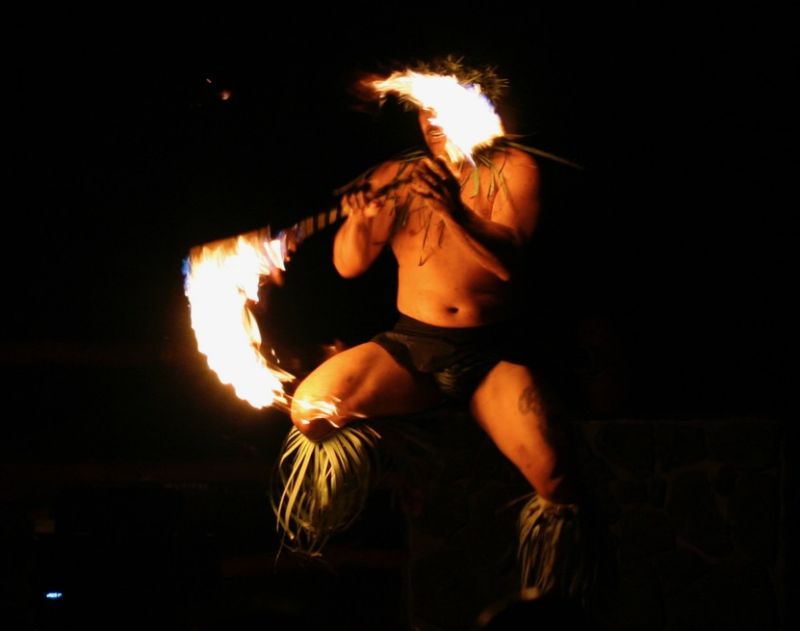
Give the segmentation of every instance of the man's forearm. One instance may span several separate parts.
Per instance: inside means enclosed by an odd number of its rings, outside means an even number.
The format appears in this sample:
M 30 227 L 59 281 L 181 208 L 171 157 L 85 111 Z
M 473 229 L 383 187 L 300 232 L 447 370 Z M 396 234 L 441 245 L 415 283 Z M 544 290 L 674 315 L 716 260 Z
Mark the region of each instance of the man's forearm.
M 335 237 L 333 249 L 333 262 L 338 272 L 344 277 L 348 278 L 357 276 L 364 272 L 371 264 L 375 257 L 375 248 L 379 249 L 372 236 L 372 218 L 350 216 L 340 228 Z

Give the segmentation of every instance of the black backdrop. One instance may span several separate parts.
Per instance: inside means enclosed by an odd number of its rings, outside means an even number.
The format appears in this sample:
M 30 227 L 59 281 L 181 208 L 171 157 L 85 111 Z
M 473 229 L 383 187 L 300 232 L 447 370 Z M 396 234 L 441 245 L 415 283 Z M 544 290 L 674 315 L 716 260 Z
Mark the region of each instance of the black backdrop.
M 736 14 L 624 3 L 592 11 L 463 3 L 457 9 L 436 7 L 336 6 L 317 11 L 289 6 L 282 15 L 239 15 L 213 8 L 168 17 L 138 8 L 111 14 L 39 14 L 14 17 L 4 80 L 7 98 L 4 224 L 4 302 L 0 359 L 5 373 L 2 462 L 22 474 L 3 478 L 5 506 L 31 501 L 66 482 L 47 474 L 49 465 L 78 465 L 91 487 L 130 479 L 124 468 L 91 469 L 92 463 L 248 461 L 254 469 L 229 475 L 245 477 L 271 463 L 290 422 L 279 412 L 253 410 L 216 381 L 195 351 L 182 289 L 181 262 L 191 246 L 269 224 L 281 225 L 330 205 L 332 189 L 379 161 L 419 141 L 414 120 L 391 106 L 376 118 L 354 110 L 347 89 L 356 74 L 392 61 L 452 52 L 496 65 L 512 82 L 503 116 L 528 143 L 583 164 L 581 172 L 542 162 L 544 209 L 525 291 L 535 325 L 566 354 L 584 418 L 774 416 L 785 413 L 789 387 L 789 235 L 781 220 L 795 210 L 784 194 L 794 176 L 792 102 L 793 53 L 784 16 L 741 10 Z M 329 262 L 332 232 L 307 241 L 292 263 L 285 287 L 268 295 L 259 316 L 281 346 L 308 351 L 334 339 L 357 343 L 393 320 L 393 263 L 386 257 L 367 275 L 349 283 L 337 278 Z M 108 493 L 107 524 L 130 524 L 120 532 L 131 556 L 110 567 L 101 546 L 84 573 L 97 585 L 96 567 L 113 568 L 115 581 L 128 573 L 142 549 L 154 560 L 161 554 L 132 541 L 143 532 L 162 532 L 164 511 L 149 505 L 135 520 L 114 517 L 113 505 L 136 506 L 125 493 Z M 222 519 L 219 540 L 235 541 L 228 531 L 252 523 L 251 537 L 261 545 L 267 519 L 260 488 L 241 520 Z M 69 498 L 59 501 L 77 516 L 80 512 Z M 154 580 L 144 565 L 132 574 Z M 155 467 L 155 478 L 174 476 Z

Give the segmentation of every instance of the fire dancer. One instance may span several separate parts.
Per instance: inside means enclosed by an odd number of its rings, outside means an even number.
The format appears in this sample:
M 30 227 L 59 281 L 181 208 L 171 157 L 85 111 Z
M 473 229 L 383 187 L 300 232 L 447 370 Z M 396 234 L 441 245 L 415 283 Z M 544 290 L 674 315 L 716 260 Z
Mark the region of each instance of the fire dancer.
M 329 358 L 300 383 L 290 400 L 293 425 L 279 462 L 273 506 L 286 543 L 294 549 L 317 555 L 330 535 L 352 523 L 368 491 L 372 469 L 370 452 L 379 436 L 369 423 L 348 425 L 358 419 L 376 420 L 424 411 L 447 399 L 463 403 L 505 456 L 519 469 L 535 491 L 520 510 L 518 549 L 523 597 L 534 598 L 550 594 L 585 600 L 596 578 L 596 551 L 587 546 L 586 518 L 564 465 L 563 433 L 545 405 L 540 382 L 518 351 L 528 328 L 517 316 L 513 290 L 528 271 L 523 258 L 539 218 L 539 168 L 530 153 L 505 140 L 501 123 L 488 99 L 496 100 L 505 84 L 490 70 L 473 70 L 450 58 L 368 83 L 381 97 L 392 92 L 416 108 L 427 152 L 381 164 L 345 190 L 340 209 L 348 217 L 335 236 L 332 261 L 342 277 L 355 277 L 366 271 L 388 244 L 398 263 L 397 325 L 391 330 Z
M 513 288 L 526 272 L 522 256 L 534 232 L 539 214 L 539 168 L 529 153 L 501 143 L 483 150 L 474 161 L 466 153 L 454 158 L 448 148 L 448 138 L 433 108 L 418 108 L 418 118 L 428 154 L 413 160 L 389 161 L 376 168 L 340 200 L 343 212 L 349 215 L 334 239 L 333 262 L 339 273 L 349 279 L 367 270 L 385 246 L 390 246 L 398 264 L 397 306 L 400 316 L 394 329 L 331 357 L 310 374 L 296 389 L 291 413 L 294 424 L 308 439 L 321 440 L 356 418 L 376 418 L 414 413 L 434 406 L 445 397 L 468 404 L 472 414 L 502 452 L 521 472 L 544 501 L 561 504 L 575 500 L 563 467 L 558 429 L 547 415 L 535 374 L 513 350 L 523 326 L 513 320 Z M 504 85 L 490 69 L 477 71 L 449 61 L 423 69 L 430 75 L 454 76 L 464 87 L 477 88 L 494 102 Z M 335 401 L 335 414 L 308 402 Z
M 451 58 L 368 82 L 379 97 L 392 93 L 416 108 L 427 152 L 381 164 L 345 190 L 339 209 L 308 218 L 274 236 L 268 228 L 194 248 L 187 259 L 185 288 L 200 349 L 221 380 L 256 407 L 291 404 L 293 427 L 286 440 L 274 480 L 273 506 L 286 546 L 317 555 L 330 535 L 352 524 L 371 485 L 372 457 L 379 434 L 367 423 L 346 427 L 356 419 L 374 420 L 425 411 L 447 399 L 463 403 L 505 456 L 514 463 L 535 491 L 522 508 L 519 521 L 522 585 L 539 594 L 584 595 L 594 572 L 593 560 L 582 545 L 585 521 L 564 467 L 562 433 L 543 401 L 541 384 L 519 351 L 528 329 L 516 314 L 514 290 L 528 271 L 523 260 L 539 217 L 539 169 L 531 154 L 548 155 L 509 143 L 493 106 L 504 86 L 491 69 L 474 70 Z M 398 321 L 394 329 L 331 357 L 310 374 L 289 397 L 282 386 L 295 379 L 262 354 L 259 328 L 246 303 L 257 300 L 259 279 L 282 272 L 287 253 L 302 240 L 342 216 L 348 216 L 335 237 L 333 263 L 343 277 L 355 277 L 369 268 L 384 247 L 390 246 L 398 263 Z

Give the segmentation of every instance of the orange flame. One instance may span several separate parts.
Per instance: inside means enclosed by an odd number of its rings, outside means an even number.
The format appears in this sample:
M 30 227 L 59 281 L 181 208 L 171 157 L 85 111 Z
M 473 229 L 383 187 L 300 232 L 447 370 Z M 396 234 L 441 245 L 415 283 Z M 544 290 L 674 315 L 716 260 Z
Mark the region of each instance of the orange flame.
M 371 82 L 371 86 L 382 97 L 388 93 L 393 92 L 423 109 L 433 109 L 437 116 L 431 119 L 431 123 L 442 128 L 447 139 L 446 150 L 451 161 L 456 162 L 463 157 L 472 163 L 471 154 L 505 134 L 500 118 L 488 98 L 482 92 L 479 84 L 461 85 L 453 75 L 424 74 L 408 71 L 392 73 L 388 78 Z
M 185 292 L 190 302 L 191 320 L 200 351 L 207 356 L 209 366 L 219 377 L 222 383 L 232 385 L 237 395 L 259 409 L 276 403 L 288 405 L 288 400 L 282 385 L 294 379 L 292 375 L 274 365 L 261 353 L 262 339 L 256 319 L 249 308 L 249 304 L 258 301 L 259 280 L 279 270 L 283 271 L 286 258 L 286 238 L 284 233 L 273 240 L 269 228 L 197 247 L 190 252 L 185 284 Z

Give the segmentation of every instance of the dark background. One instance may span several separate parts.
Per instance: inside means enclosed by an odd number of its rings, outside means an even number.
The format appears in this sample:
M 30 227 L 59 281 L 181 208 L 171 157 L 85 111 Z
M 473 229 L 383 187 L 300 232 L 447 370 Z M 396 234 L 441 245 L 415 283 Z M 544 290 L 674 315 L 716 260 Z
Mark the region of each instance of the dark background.
M 544 208 L 526 292 L 535 323 L 562 348 L 579 418 L 658 418 L 779 417 L 786 411 L 788 375 L 789 238 L 781 222 L 794 208 L 783 194 L 795 172 L 789 94 L 794 63 L 784 18 L 769 11 L 722 13 L 623 5 L 587 12 L 487 5 L 333 8 L 260 17 L 195 11 L 177 18 L 143 14 L 22 16 L 11 23 L 18 37 L 5 72 L 7 103 L 4 306 L 0 361 L 5 373 L 2 454 L 6 503 L 25 529 L 34 506 L 54 515 L 58 506 L 95 505 L 64 498 L 67 489 L 101 486 L 113 505 L 115 484 L 186 481 L 210 462 L 237 463 L 216 478 L 264 482 L 289 423 L 281 413 L 254 411 L 215 381 L 194 349 L 182 287 L 181 260 L 194 245 L 271 224 L 277 227 L 331 205 L 331 191 L 375 163 L 419 142 L 414 119 L 390 105 L 377 118 L 356 110 L 348 89 L 355 76 L 389 62 L 452 52 L 495 65 L 512 82 L 503 117 L 529 144 L 581 163 L 583 172 L 542 162 Z M 356 344 L 392 321 L 394 277 L 388 257 L 357 282 L 338 280 L 329 263 L 332 230 L 305 243 L 291 265 L 285 288 L 272 292 L 260 315 L 290 353 L 305 353 L 336 338 Z M 39 565 L 25 574 L 31 604 L 47 571 Z M 132 527 L 118 535 L 125 543 L 141 532 Z

